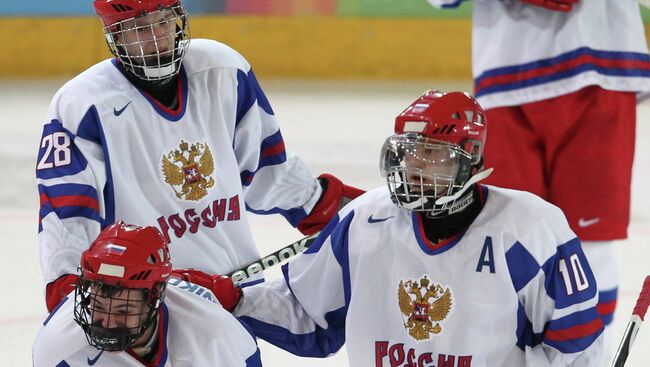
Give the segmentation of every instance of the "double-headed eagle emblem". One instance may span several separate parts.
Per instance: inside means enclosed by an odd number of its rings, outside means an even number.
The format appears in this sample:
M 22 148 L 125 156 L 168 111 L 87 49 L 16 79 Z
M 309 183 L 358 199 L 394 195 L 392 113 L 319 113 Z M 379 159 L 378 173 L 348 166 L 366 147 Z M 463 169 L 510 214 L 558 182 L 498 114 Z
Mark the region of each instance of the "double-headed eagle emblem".
M 403 322 L 405 327 L 413 338 L 418 341 L 430 338 L 430 334 L 438 334 L 443 330 L 439 322 L 445 319 L 451 310 L 452 302 L 451 294 L 448 288 L 444 290 L 441 285 L 431 284 L 425 275 L 419 282 L 411 280 L 401 281 L 398 287 L 398 292 L 399 306 L 402 314 L 408 318 Z
M 178 198 L 188 200 L 197 201 L 206 196 L 209 188 L 213 187 L 215 182 L 211 176 L 214 171 L 214 161 L 210 150 L 207 144 L 198 142 L 193 144 L 189 144 L 181 140 L 178 149 L 173 149 L 162 157 L 162 169 L 165 181 L 171 186 Z

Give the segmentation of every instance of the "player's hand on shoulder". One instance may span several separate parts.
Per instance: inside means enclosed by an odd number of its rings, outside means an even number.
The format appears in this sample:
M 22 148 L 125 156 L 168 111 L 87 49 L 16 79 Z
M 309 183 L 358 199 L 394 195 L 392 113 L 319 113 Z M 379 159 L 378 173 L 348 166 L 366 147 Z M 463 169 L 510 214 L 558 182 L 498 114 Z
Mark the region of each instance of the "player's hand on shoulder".
M 232 312 L 237 305 L 241 296 L 241 289 L 235 286 L 230 277 L 216 274 L 212 275 L 196 269 L 176 269 L 172 271 L 172 276 L 197 285 L 210 289 L 216 297 L 223 308 L 230 312 Z
M 304 235 L 311 235 L 321 230 L 335 215 L 340 209 L 355 198 L 363 194 L 365 191 L 352 186 L 346 185 L 336 177 L 326 173 L 319 176 L 318 179 L 323 189 L 323 193 L 317 203 L 307 217 L 306 217 L 296 226 Z
M 549 10 L 561 12 L 568 12 L 572 10 L 573 6 L 577 4 L 579 0 L 519 0 L 522 2 L 532 5 L 542 7 Z

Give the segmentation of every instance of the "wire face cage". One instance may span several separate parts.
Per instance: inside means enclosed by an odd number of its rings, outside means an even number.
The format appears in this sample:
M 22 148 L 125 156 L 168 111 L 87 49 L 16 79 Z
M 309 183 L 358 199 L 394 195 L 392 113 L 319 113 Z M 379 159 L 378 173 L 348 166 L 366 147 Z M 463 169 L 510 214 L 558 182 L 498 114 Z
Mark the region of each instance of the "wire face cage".
M 180 72 L 181 61 L 190 43 L 189 23 L 187 13 L 182 5 L 178 4 L 173 6 L 159 9 L 140 16 L 120 21 L 104 27 L 104 31 L 107 42 L 111 51 L 129 71 L 143 80 L 155 82 L 164 82 Z

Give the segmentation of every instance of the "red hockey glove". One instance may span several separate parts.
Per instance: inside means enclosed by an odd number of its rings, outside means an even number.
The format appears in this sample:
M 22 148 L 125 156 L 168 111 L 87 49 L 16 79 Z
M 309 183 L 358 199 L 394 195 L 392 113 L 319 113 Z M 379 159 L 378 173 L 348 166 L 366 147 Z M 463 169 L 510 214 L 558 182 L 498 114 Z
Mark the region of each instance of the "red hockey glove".
M 564 12 L 568 12 L 572 10 L 574 5 L 577 4 L 579 0 L 521 0 L 522 2 L 541 7 L 551 10 L 555 11 Z
M 46 305 L 48 312 L 52 312 L 53 309 L 59 304 L 62 299 L 75 289 L 78 276 L 70 274 L 66 274 L 58 278 L 54 281 L 47 284 L 46 287 Z
M 366 192 L 357 188 L 343 184 L 338 178 L 330 174 L 321 174 L 318 178 L 323 188 L 323 193 L 309 215 L 300 222 L 297 227 L 303 234 L 310 235 L 320 231 L 334 216 L 341 208 L 353 199 L 361 195 Z
M 172 275 L 183 280 L 199 285 L 206 288 L 210 289 L 217 298 L 220 303 L 227 311 L 232 312 L 237 305 L 241 295 L 241 290 L 233 284 L 231 278 L 221 275 L 211 275 L 196 269 L 176 269 L 172 271 Z

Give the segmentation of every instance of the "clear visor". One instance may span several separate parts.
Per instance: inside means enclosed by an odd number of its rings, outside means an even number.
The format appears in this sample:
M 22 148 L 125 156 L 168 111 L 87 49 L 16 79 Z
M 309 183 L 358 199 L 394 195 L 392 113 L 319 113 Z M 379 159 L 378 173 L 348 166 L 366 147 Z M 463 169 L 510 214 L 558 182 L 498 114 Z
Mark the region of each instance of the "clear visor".
M 189 32 L 186 12 L 182 6 L 177 6 L 157 10 L 135 18 L 131 18 L 105 27 L 105 33 L 110 49 L 120 60 L 124 65 L 140 77 L 146 80 L 159 80 L 169 78 L 177 73 L 180 66 L 180 61 L 189 43 Z
M 431 210 L 431 204 L 435 199 L 452 194 L 454 190 L 461 187 L 462 183 L 456 182 L 462 163 L 462 158 L 469 159 L 469 155 L 456 145 L 441 141 L 423 137 L 417 134 L 403 134 L 389 137 L 385 142 L 382 149 L 380 167 L 382 176 L 386 177 L 392 195 L 398 205 L 411 210 Z

